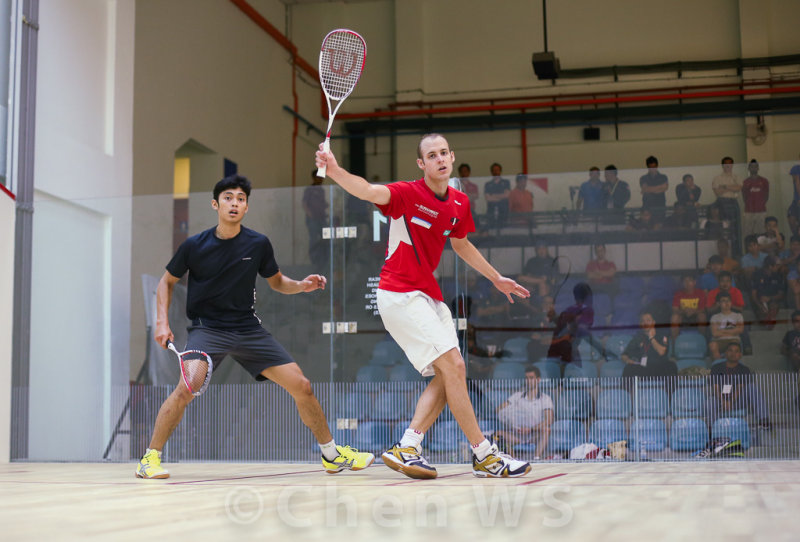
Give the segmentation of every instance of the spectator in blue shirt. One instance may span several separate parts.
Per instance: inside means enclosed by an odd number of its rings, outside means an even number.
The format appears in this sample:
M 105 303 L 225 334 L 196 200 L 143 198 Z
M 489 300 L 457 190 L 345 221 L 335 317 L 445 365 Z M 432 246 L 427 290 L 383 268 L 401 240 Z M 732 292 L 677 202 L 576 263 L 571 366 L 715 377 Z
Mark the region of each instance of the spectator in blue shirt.
M 579 191 L 576 209 L 583 209 L 588 211 L 605 209 L 606 205 L 606 192 L 603 183 L 600 179 L 600 171 L 598 167 L 592 167 L 589 172 L 590 178 L 582 184 Z

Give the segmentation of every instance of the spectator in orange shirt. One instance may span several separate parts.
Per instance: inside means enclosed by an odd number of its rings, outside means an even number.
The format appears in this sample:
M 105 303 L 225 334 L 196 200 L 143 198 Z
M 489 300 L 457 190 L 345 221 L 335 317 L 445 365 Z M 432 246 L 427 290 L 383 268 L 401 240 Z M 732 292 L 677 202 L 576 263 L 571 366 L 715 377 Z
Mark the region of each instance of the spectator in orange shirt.
M 509 192 L 509 209 L 511 213 L 529 213 L 533 211 L 533 207 L 534 201 L 533 194 L 526 189 L 528 178 L 526 174 L 521 173 L 516 176 L 516 187 Z

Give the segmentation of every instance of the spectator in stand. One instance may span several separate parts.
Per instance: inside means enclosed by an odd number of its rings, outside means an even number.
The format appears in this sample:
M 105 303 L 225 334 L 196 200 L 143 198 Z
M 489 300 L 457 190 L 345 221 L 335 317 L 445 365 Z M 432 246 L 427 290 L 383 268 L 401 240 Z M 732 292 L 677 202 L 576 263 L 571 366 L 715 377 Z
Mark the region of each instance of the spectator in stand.
M 730 245 L 728 241 L 724 239 L 719 239 L 717 242 L 717 253 L 723 260 L 722 270 L 730 272 L 735 277 L 740 273 L 740 265 L 738 261 L 730 256 Z
M 784 250 L 785 244 L 785 236 L 780 232 L 777 218 L 773 216 L 767 216 L 764 221 L 765 232 L 757 237 L 760 250 L 768 254 L 777 256 L 780 252 Z
M 466 163 L 462 163 L 458 168 L 459 180 L 461 185 L 461 189 L 467 196 L 469 200 L 472 217 L 476 227 L 479 223 L 477 216 L 476 206 L 479 195 L 479 189 L 478 185 L 471 181 L 471 169 L 470 165 Z
M 700 205 L 699 201 L 702 191 L 700 187 L 695 184 L 693 175 L 689 174 L 685 174 L 682 179 L 682 182 L 676 186 L 676 197 L 677 201 L 676 205 L 680 204 L 687 206 L 688 213 L 692 218 L 695 223 L 698 219 L 697 209 Z
M 796 310 L 792 312 L 791 319 L 792 329 L 786 332 L 782 340 L 781 351 L 786 358 L 791 368 L 800 373 L 800 310 Z
M 534 206 L 534 198 L 532 193 L 526 189 L 528 178 L 527 174 L 520 173 L 516 176 L 515 181 L 516 185 L 509 195 L 509 209 L 511 213 L 529 213 L 533 212 Z
M 794 308 L 800 308 L 800 261 L 798 264 L 790 268 L 787 274 L 787 280 L 789 292 L 793 295 Z
M 588 211 L 598 211 L 606 208 L 606 193 L 603 182 L 600 179 L 600 171 L 598 167 L 592 167 L 589 171 L 589 179 L 582 184 L 579 190 L 576 209 L 582 209 Z
M 544 317 L 531 326 L 536 330 L 531 333 L 527 348 L 528 359 L 532 364 L 546 357 L 548 352 L 551 340 L 553 323 L 548 317 L 554 310 L 554 300 L 552 296 L 545 296 L 541 298 L 541 306 Z
M 726 229 L 728 229 L 730 223 L 722 218 L 721 210 L 719 205 L 715 203 L 707 207 L 707 217 L 703 226 L 706 239 L 719 239 L 724 238 Z
M 660 224 L 657 223 L 651 210 L 647 208 L 642 208 L 638 218 L 631 218 L 631 219 L 626 229 L 629 231 L 652 231 L 660 228 Z
M 796 164 L 791 169 L 789 173 L 792 180 L 793 192 L 793 199 L 787 212 L 787 216 L 791 230 L 793 235 L 800 235 L 800 164 Z
M 594 246 L 595 258 L 588 263 L 585 270 L 587 281 L 590 286 L 595 293 L 603 293 L 613 295 L 617 293 L 617 282 L 616 277 L 617 269 L 614 262 L 606 259 L 606 246 L 603 244 L 598 244 Z
M 707 271 L 701 276 L 697 286 L 708 294 L 709 291 L 719 287 L 718 277 L 722 270 L 723 259 L 717 255 L 712 255 L 709 259 L 706 267 Z
M 792 269 L 796 269 L 797 264 L 800 263 L 800 236 L 793 235 L 790 239 L 789 249 L 782 251 L 779 257 L 782 273 L 789 273 Z
M 757 234 L 766 216 L 766 206 L 769 196 L 769 181 L 758 174 L 759 170 L 759 164 L 754 158 L 748 165 L 748 169 L 750 174 L 744 181 L 742 185 L 742 195 L 744 203 L 743 235 Z
M 535 460 L 543 457 L 548 444 L 551 426 L 554 420 L 554 408 L 552 398 L 539 390 L 539 382 L 541 374 L 537 367 L 530 365 L 525 368 L 525 387 L 509 396 L 497 409 L 497 418 L 500 426 L 493 436 L 495 442 L 501 450 L 507 453 L 512 453 L 514 444 L 535 444 Z
M 459 346 L 464 359 L 469 361 L 469 375 L 471 379 L 482 379 L 489 378 L 495 363 L 490 358 L 502 358 L 506 351 L 497 348 L 492 352 L 485 346 L 478 344 L 476 327 L 472 322 L 472 300 L 470 296 L 461 295 L 451 301 L 451 306 L 453 318 L 463 318 L 467 320 L 466 329 L 458 331 Z
M 673 297 L 671 323 L 671 334 L 674 340 L 683 326 L 690 326 L 696 329 L 702 326 L 706 323 L 705 303 L 707 297 L 705 292 L 697 287 L 695 277 L 691 274 L 685 274 L 682 278 L 682 284 L 683 288 L 675 293 Z
M 694 209 L 684 204 L 676 203 L 673 209 L 673 213 L 664 220 L 662 229 L 672 230 L 681 229 L 687 229 L 696 227 L 696 218 L 691 214 Z
M 774 256 L 766 256 L 762 268 L 754 273 L 752 281 L 752 298 L 754 311 L 758 319 L 767 329 L 771 329 L 775 325 L 778 312 L 785 299 L 786 285 L 786 278 L 780 271 L 780 264 Z
M 721 311 L 710 317 L 710 326 L 711 339 L 709 342 L 709 351 L 713 359 L 719 359 L 729 344 L 733 342 L 741 346 L 741 336 L 744 331 L 744 320 L 741 313 L 733 311 L 731 305 L 731 297 L 727 292 L 722 292 L 716 297 Z
M 536 243 L 536 255 L 528 260 L 525 265 L 521 274 L 517 277 L 517 281 L 528 289 L 533 293 L 538 292 L 538 296 L 545 296 L 549 294 L 557 275 L 557 267 L 555 264 L 556 259 L 549 255 L 547 245 L 540 241 Z
M 591 286 L 584 282 L 578 282 L 573 289 L 574 304 L 568 307 L 556 317 L 556 312 L 554 307 L 549 310 L 548 317 L 554 324 L 553 334 L 547 356 L 554 358 L 560 358 L 564 363 L 575 362 L 580 366 L 581 359 L 578 347 L 579 343 L 584 340 L 592 342 L 590 329 L 594 321 L 594 315 Z M 566 367 L 562 365 L 562 370 Z
M 626 364 L 622 377 L 637 377 L 673 376 L 677 375 L 677 366 L 668 358 L 669 340 L 665 333 L 655 327 L 655 320 L 650 312 L 643 312 L 640 318 L 640 328 L 632 338 L 620 357 Z
M 608 209 L 620 210 L 624 209 L 631 197 L 631 193 L 629 184 L 618 177 L 618 170 L 613 164 L 605 167 L 604 178 L 605 176 L 604 188 L 606 194 L 605 199 Z
M 744 311 L 745 302 L 744 297 L 740 289 L 735 286 L 731 272 L 721 270 L 718 276 L 718 287 L 709 291 L 706 300 L 706 309 L 709 316 L 713 315 L 720 310 L 718 303 L 718 295 L 725 293 L 731 298 L 732 308 L 737 311 Z
M 727 417 L 731 411 L 745 409 L 751 410 L 759 421 L 759 428 L 768 429 L 772 428 L 766 403 L 759 389 L 753 380 L 751 370 L 740 362 L 742 355 L 740 344 L 733 342 L 727 345 L 725 352 L 725 363 L 712 364 L 711 371 L 711 380 L 713 387 L 713 396 L 708 400 L 707 409 L 711 424 L 719 417 Z
M 737 176 L 732 172 L 734 163 L 732 157 L 726 156 L 721 161 L 723 171 L 712 180 L 712 189 L 717 197 L 716 202 L 720 208 L 722 219 L 730 222 L 732 246 L 737 247 L 739 242 L 740 212 L 738 200 L 739 195 L 742 189 L 742 185 Z
M 640 178 L 639 182 L 642 194 L 642 208 L 650 209 L 658 220 L 663 219 L 666 206 L 666 193 L 668 189 L 668 178 L 658 170 L 658 159 L 654 156 L 649 156 L 646 160 L 646 165 L 649 171 Z
M 489 227 L 501 228 L 505 226 L 508 217 L 509 207 L 510 182 L 506 179 L 501 177 L 502 171 L 502 166 L 498 163 L 493 163 L 490 167 L 492 178 L 484 185 L 484 196 L 487 202 L 487 215 L 489 223 Z
M 759 246 L 757 237 L 753 234 L 745 238 L 745 244 L 746 252 L 740 261 L 742 276 L 745 281 L 744 288 L 750 291 L 750 282 L 755 271 L 761 268 L 767 255 L 761 252 Z

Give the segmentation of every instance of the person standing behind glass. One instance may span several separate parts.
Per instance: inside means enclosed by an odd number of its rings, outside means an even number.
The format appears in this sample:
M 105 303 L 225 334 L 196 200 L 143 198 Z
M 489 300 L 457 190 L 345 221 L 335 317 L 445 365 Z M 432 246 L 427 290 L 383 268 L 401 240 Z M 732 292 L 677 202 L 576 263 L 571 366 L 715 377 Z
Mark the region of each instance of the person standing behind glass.
M 613 164 L 609 164 L 605 168 L 604 174 L 605 180 L 604 184 L 606 208 L 609 209 L 608 214 L 614 218 L 608 222 L 620 223 L 624 223 L 624 209 L 631 197 L 631 193 L 629 183 L 618 178 L 618 170 Z
M 598 211 L 606 208 L 606 194 L 603 183 L 600 179 L 600 171 L 598 167 L 591 167 L 589 171 L 589 179 L 582 184 L 579 190 L 576 208 L 588 211 Z
M 487 214 L 489 223 L 489 227 L 501 228 L 505 226 L 509 211 L 509 204 L 510 184 L 509 180 L 501 177 L 502 171 L 502 166 L 498 163 L 493 163 L 490 167 L 492 178 L 484 187 L 484 196 L 487 202 Z
M 477 201 L 479 197 L 479 189 L 478 185 L 471 181 L 471 169 L 470 165 L 466 163 L 462 163 L 458 167 L 459 180 L 461 185 L 459 189 L 466 194 L 470 202 L 471 213 L 475 224 L 478 225 L 479 223 L 477 215 Z
M 664 218 L 666 203 L 666 193 L 668 189 L 668 177 L 658 170 L 658 159 L 654 156 L 649 156 L 646 160 L 646 165 L 649 171 L 639 179 L 642 195 L 642 209 L 650 209 L 654 217 L 659 221 Z
M 721 162 L 723 171 L 712 180 L 712 189 L 717 197 L 717 203 L 720 208 L 722 220 L 726 220 L 730 222 L 731 238 L 731 243 L 734 254 L 739 254 L 741 249 L 739 232 L 740 222 L 740 211 L 738 201 L 738 197 L 742 190 L 742 185 L 738 178 L 732 171 L 734 162 L 731 157 L 725 156 Z
M 769 181 L 765 178 L 759 175 L 759 164 L 754 158 L 748 165 L 749 177 L 745 179 L 742 185 L 742 194 L 744 205 L 743 230 L 743 235 L 759 234 L 762 225 L 767 215 L 766 205 L 769 198 Z
M 693 223 L 698 222 L 697 208 L 700 204 L 699 202 L 702 191 L 700 187 L 695 184 L 694 177 L 690 174 L 685 174 L 682 179 L 682 182 L 676 186 L 676 205 L 683 205 L 687 210 L 688 215 L 690 216 Z

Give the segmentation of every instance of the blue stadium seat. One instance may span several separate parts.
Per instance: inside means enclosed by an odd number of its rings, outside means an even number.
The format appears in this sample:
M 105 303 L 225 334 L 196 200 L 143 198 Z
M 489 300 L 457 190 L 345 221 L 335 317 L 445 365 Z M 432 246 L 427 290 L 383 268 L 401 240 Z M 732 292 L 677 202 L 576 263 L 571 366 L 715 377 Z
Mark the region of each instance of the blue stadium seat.
M 356 375 L 356 382 L 384 382 L 388 381 L 388 375 L 386 367 L 381 365 L 367 365 L 359 368 Z
M 695 387 L 680 387 L 674 391 L 672 395 L 671 408 L 673 418 L 701 418 L 704 416 L 705 402 L 705 395 L 702 389 Z
M 506 354 L 498 360 L 505 362 L 526 363 L 528 360 L 528 356 L 527 349 L 530 339 L 526 337 L 513 337 L 506 340 L 502 347 Z
M 719 358 L 714 360 L 713 360 L 711 364 L 712 368 L 715 365 L 722 363 L 724 363 L 727 361 L 726 358 Z
M 666 426 L 664 420 L 641 418 L 632 422 L 629 433 L 629 449 L 636 451 L 643 449 L 647 451 L 660 451 L 667 447 L 667 435 Z
M 607 338 L 605 345 L 606 358 L 610 360 L 621 360 L 621 356 L 631 339 L 633 335 L 625 333 L 614 333 Z
M 577 378 L 597 378 L 598 374 L 596 365 L 590 361 L 583 360 L 580 364 L 573 362 L 569 363 L 565 366 L 564 375 L 564 379 Z
M 386 422 L 370 421 L 360 422 L 355 432 L 354 439 L 352 445 L 362 451 L 376 452 L 385 450 L 392 445 L 391 424 Z
M 736 417 L 730 417 L 728 418 L 719 418 L 713 424 L 711 432 L 712 439 L 718 437 L 727 437 L 733 440 L 740 440 L 744 449 L 750 448 L 750 431 L 748 423 L 745 419 Z
M 666 418 L 668 410 L 668 398 L 664 388 L 646 388 L 640 390 L 638 394 L 638 401 L 636 407 L 639 417 L 646 418 Z
M 618 283 L 620 292 L 625 292 L 642 297 L 645 292 L 645 279 L 639 276 L 625 275 L 618 276 Z
M 642 307 L 642 294 L 633 292 L 626 290 L 622 290 L 622 292 L 614 297 L 614 312 L 612 318 L 612 323 L 615 327 L 620 328 L 619 332 L 626 332 L 621 330 L 630 330 L 629 332 L 635 331 L 639 326 L 639 317 Z
M 440 452 L 457 451 L 460 447 L 462 442 L 466 443 L 467 441 L 457 422 L 453 421 L 438 421 L 434 423 L 429 433 L 428 447 L 431 451 Z
M 337 417 L 344 418 L 352 418 L 365 419 L 369 417 L 372 413 L 374 401 L 371 394 L 363 392 L 352 392 L 343 395 L 337 402 Z
M 682 418 L 673 421 L 670 431 L 670 448 L 674 451 L 698 451 L 706 448 L 708 444 L 709 438 L 708 428 L 703 420 L 698 418 Z
M 601 389 L 597 397 L 596 412 L 597 419 L 611 418 L 618 419 L 627 419 L 631 413 L 631 401 L 630 394 L 625 390 L 613 388 L 615 389 Z
M 587 340 L 581 340 L 578 345 L 578 351 L 580 358 L 583 362 L 596 362 L 602 359 L 602 353 L 596 348 Z
M 589 441 L 601 448 L 606 448 L 609 443 L 628 439 L 625 423 L 618 419 L 597 419 L 592 424 L 590 430 Z
M 613 311 L 613 308 L 611 298 L 608 294 L 602 293 L 597 293 L 593 295 L 594 323 L 595 326 L 605 326 L 609 318 Z
M 389 375 L 389 381 L 394 382 L 411 382 L 424 380 L 421 375 L 409 362 L 404 362 L 391 367 Z
M 403 351 L 395 341 L 391 339 L 386 339 L 377 343 L 374 347 L 369 363 L 373 365 L 380 365 L 391 366 L 406 360 L 407 359 Z
M 678 289 L 678 285 L 676 281 L 672 276 L 666 275 L 656 275 L 650 279 L 647 289 L 648 299 L 650 301 L 658 300 L 672 303 L 675 291 Z
M 707 346 L 705 337 L 699 333 L 693 332 L 681 332 L 674 342 L 674 355 L 678 360 L 691 358 L 695 359 L 700 358 L 705 358 Z
M 407 418 L 410 413 L 410 405 L 407 393 L 403 392 L 385 391 L 378 394 L 376 398 L 371 418 L 375 420 L 399 420 Z
M 524 379 L 525 377 L 524 366 L 520 363 L 509 362 L 505 363 L 500 363 L 495 365 L 492 375 L 493 380 L 509 380 Z
M 690 367 L 695 367 L 706 368 L 707 366 L 705 360 L 701 358 L 684 358 L 682 359 L 678 359 L 676 363 L 678 371 L 680 371 Z
M 542 379 L 546 379 L 557 380 L 561 378 L 561 373 L 560 364 L 556 362 L 552 361 L 539 361 L 533 364 L 533 365 L 540 369 L 541 377 Z
M 601 367 L 599 373 L 599 378 L 608 380 L 601 380 L 601 386 L 608 387 L 620 386 L 620 382 L 615 379 L 621 378 L 626 364 L 619 360 L 611 360 L 604 363 Z
M 588 419 L 592 414 L 592 398 L 590 394 L 586 389 L 576 388 L 567 388 L 562 391 L 558 399 L 556 407 L 557 419 Z
M 551 428 L 550 438 L 548 444 L 548 449 L 557 452 L 568 452 L 576 446 L 585 442 L 586 438 L 586 429 L 584 423 L 577 420 L 560 419 L 554 422 Z

